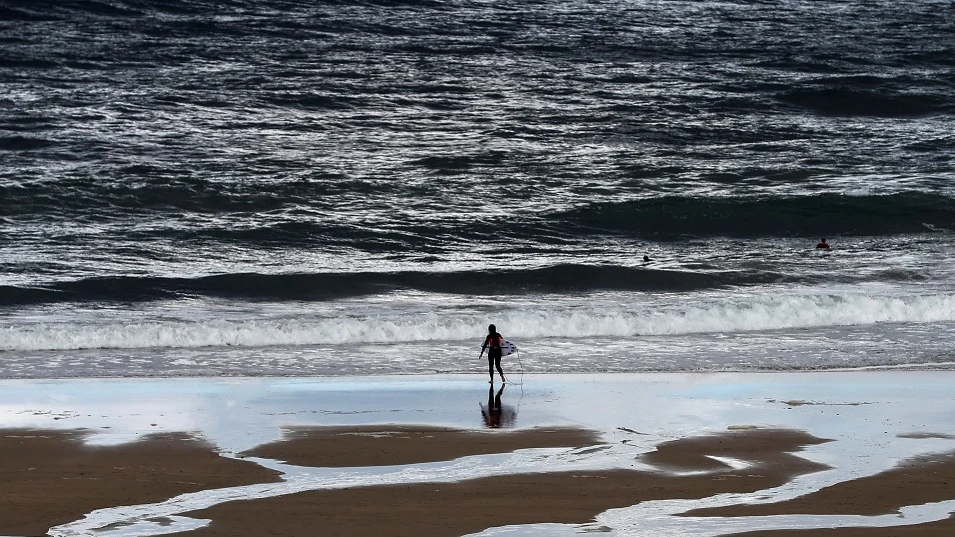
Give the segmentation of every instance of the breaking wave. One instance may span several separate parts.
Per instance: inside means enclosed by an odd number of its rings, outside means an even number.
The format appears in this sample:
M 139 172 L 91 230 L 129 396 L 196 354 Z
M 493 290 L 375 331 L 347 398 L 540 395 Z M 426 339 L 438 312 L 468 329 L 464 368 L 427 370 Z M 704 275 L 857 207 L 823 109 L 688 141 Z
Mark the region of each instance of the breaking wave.
M 382 309 L 383 313 L 364 316 L 356 314 L 329 315 L 304 312 L 299 315 L 286 314 L 245 318 L 211 314 L 205 318 L 140 321 L 102 317 L 95 320 L 20 324 L 8 320 L 0 328 L 0 349 L 7 351 L 27 351 L 105 348 L 188 348 L 226 346 L 262 347 L 269 346 L 400 344 L 423 342 L 461 342 L 481 335 L 488 313 L 428 313 L 424 314 Z M 507 326 L 507 336 L 522 339 L 615 337 L 620 338 L 711 333 L 732 333 L 885 323 L 926 323 L 955 321 L 955 295 L 873 296 L 863 294 L 758 296 L 684 305 L 681 301 L 624 307 L 602 305 L 514 307 L 493 314 L 500 326 Z

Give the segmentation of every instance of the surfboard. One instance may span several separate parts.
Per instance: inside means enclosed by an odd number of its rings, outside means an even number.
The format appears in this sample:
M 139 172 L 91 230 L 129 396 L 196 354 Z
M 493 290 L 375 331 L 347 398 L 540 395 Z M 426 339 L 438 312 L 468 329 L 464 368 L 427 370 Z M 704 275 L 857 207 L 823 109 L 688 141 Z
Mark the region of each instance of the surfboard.
M 507 356 L 516 353 L 518 350 L 516 344 L 505 339 L 501 344 L 502 356 Z

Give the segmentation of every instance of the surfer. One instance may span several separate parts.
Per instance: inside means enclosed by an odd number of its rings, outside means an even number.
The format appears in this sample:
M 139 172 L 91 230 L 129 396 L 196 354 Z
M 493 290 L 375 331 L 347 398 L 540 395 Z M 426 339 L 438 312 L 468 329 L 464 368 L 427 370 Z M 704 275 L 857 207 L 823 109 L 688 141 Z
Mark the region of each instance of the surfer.
M 830 250 L 831 248 L 829 244 L 827 242 L 825 237 L 823 237 L 822 239 L 821 237 L 821 242 L 816 245 L 815 248 L 817 249 Z
M 480 357 L 484 355 L 485 348 L 488 353 L 490 382 L 492 385 L 494 381 L 494 371 L 495 367 L 500 375 L 502 383 L 506 381 L 501 365 L 502 351 L 501 345 L 503 341 L 503 336 L 497 332 L 494 323 L 488 326 L 488 335 L 482 345 Z

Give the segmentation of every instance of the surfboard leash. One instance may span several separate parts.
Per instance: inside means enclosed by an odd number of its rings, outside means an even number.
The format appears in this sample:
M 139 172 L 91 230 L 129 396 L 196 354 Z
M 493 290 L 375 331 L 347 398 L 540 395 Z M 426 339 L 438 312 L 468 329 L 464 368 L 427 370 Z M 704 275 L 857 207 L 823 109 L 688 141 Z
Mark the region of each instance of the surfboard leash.
M 520 382 L 516 383 L 511 383 L 521 386 L 523 386 L 523 377 L 524 373 L 522 361 L 520 355 L 520 351 L 518 347 L 516 353 L 518 358 L 520 370 Z M 522 394 L 523 392 L 523 387 L 522 389 Z

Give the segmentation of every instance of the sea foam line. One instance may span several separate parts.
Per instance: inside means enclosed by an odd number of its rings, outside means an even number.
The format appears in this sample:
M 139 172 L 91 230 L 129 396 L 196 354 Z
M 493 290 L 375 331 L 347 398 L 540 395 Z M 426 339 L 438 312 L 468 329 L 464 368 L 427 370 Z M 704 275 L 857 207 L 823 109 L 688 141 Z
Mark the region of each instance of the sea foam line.
M 745 332 L 802 328 L 865 325 L 880 323 L 926 323 L 955 321 L 955 294 L 892 296 L 872 296 L 864 294 L 812 295 L 757 295 L 704 300 L 697 299 L 626 303 L 622 300 L 524 305 L 517 302 L 502 305 L 498 311 L 474 313 L 457 311 L 445 314 L 407 311 L 382 303 L 378 313 L 364 315 L 303 313 L 277 315 L 262 311 L 222 318 L 215 312 L 184 318 L 169 318 L 144 322 L 121 311 L 57 322 L 37 322 L 31 317 L 7 317 L 0 326 L 0 351 L 42 351 L 51 350 L 289 346 L 410 343 L 415 342 L 462 342 L 484 332 L 489 317 L 506 328 L 507 336 L 520 339 L 540 338 L 625 337 Z

